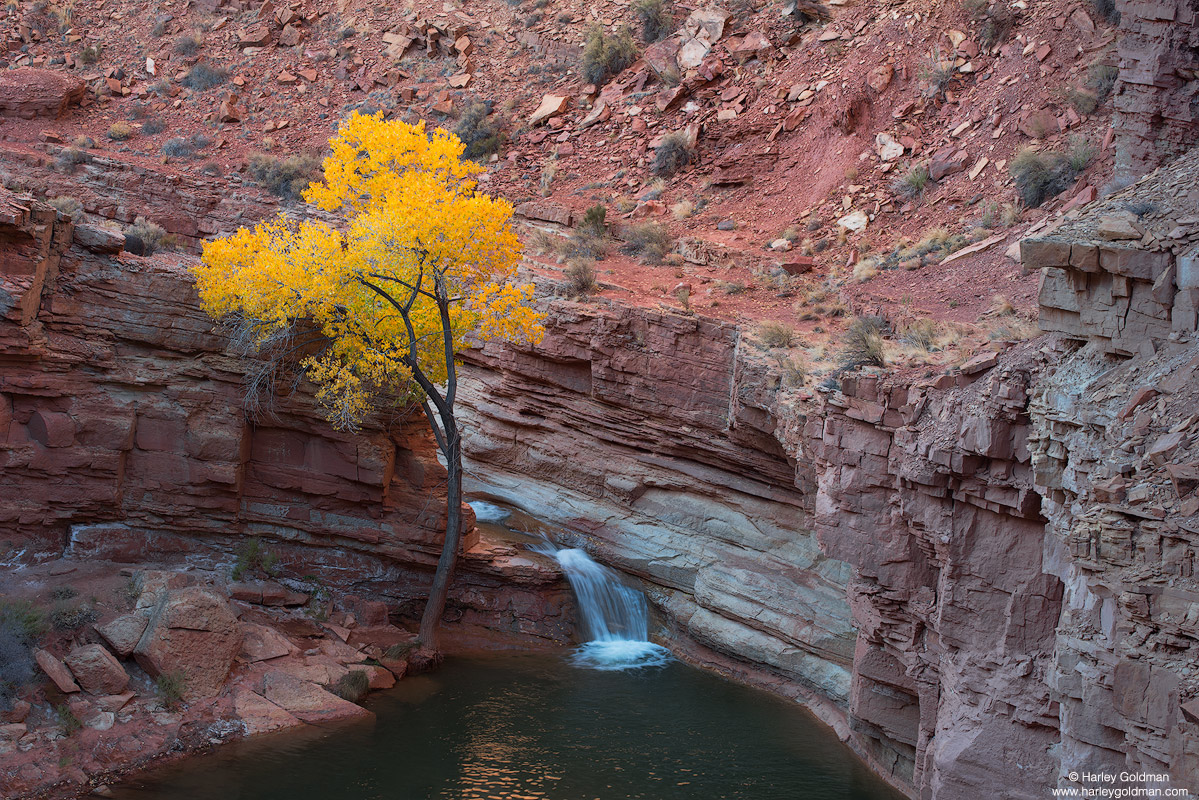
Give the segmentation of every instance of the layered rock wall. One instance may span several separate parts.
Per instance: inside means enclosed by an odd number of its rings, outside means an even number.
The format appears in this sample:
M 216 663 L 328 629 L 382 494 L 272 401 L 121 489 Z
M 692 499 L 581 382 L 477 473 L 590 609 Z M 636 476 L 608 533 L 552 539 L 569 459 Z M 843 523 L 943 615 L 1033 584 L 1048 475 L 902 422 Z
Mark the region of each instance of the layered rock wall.
M 229 351 L 229 340 L 200 309 L 184 257 L 145 258 L 84 249 L 78 241 L 106 241 L 57 218 L 52 209 L 6 194 L 0 201 L 0 302 L 0 448 L 0 541 L 5 562 L 53 555 L 126 561 L 183 561 L 210 568 L 233 563 L 232 551 L 248 536 L 260 536 L 278 557 L 285 575 L 314 575 L 330 588 L 389 599 L 395 613 L 419 616 L 445 528 L 444 470 L 436 460 L 433 442 L 421 417 L 372 420 L 359 434 L 338 433 L 321 417 L 304 385 L 280 400 L 275 413 L 255 420 L 244 411 L 244 376 L 251 363 Z M 567 593 L 556 571 L 505 563 L 511 554 L 502 548 L 469 553 L 451 604 L 450 618 L 560 640 L 568 636 Z
M 1117 147 L 1116 174 L 1118 178 L 1136 179 L 1180 155 L 1199 139 L 1199 24 L 1199 4 L 1193 0 L 1132 0 L 1115 4 L 1121 15 L 1118 49 L 1120 61 L 1120 86 L 1115 96 L 1114 130 Z
M 492 345 L 465 354 L 460 411 L 473 486 L 588 536 L 591 546 L 603 559 L 640 578 L 682 642 L 699 642 L 716 658 L 726 657 L 783 679 L 776 688 L 806 698 L 830 723 L 843 724 L 855 639 L 844 591 L 849 575 L 846 565 L 821 554 L 810 525 L 810 473 L 788 457 L 773 431 L 775 420 L 765 405 L 778 382 L 737 352 L 743 345 L 735 326 L 690 316 L 610 305 L 549 302 L 548 335 L 536 349 Z

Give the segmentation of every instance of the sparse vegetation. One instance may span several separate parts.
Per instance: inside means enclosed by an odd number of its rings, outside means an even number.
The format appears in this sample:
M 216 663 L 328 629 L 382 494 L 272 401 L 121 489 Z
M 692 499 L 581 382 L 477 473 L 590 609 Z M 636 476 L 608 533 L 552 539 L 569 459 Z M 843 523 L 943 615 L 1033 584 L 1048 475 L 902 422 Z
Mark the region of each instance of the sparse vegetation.
M 134 133 L 134 129 L 128 122 L 122 121 L 117 121 L 112 124 L 107 131 L 107 137 L 113 141 L 123 141 L 132 137 Z
M 92 65 L 98 62 L 101 54 L 101 45 L 98 44 L 94 45 L 85 46 L 80 52 L 78 60 L 81 64 L 88 65 Z
M 934 347 L 937 331 L 937 324 L 930 318 L 921 318 L 911 323 L 902 329 L 899 336 L 901 342 L 917 349 L 927 352 L 931 351 Z
M 48 199 L 47 203 L 63 215 L 77 220 L 82 217 L 83 211 L 82 203 L 76 198 L 68 196 L 59 196 Z
M 558 170 L 558 163 L 556 157 L 551 157 L 543 163 L 540 177 L 539 186 L 541 196 L 548 197 L 552 191 L 552 184 Z
M 369 675 L 363 670 L 351 670 L 339 678 L 332 688 L 332 692 L 347 701 L 357 703 L 369 692 Z
M 892 192 L 899 197 L 910 200 L 919 197 L 924 192 L 931 180 L 929 169 L 926 164 L 911 165 L 899 178 L 892 183 Z
M 253 537 L 244 542 L 235 550 L 236 558 L 231 574 L 232 580 L 239 581 L 248 574 L 252 575 L 260 574 L 266 577 L 275 577 L 279 571 L 277 555 L 265 547 L 259 537 Z
M 170 158 L 191 158 L 200 150 L 208 146 L 209 142 L 208 138 L 202 134 L 197 133 L 189 137 L 173 137 L 163 144 L 162 152 Z
M 66 736 L 71 736 L 82 728 L 82 723 L 65 702 L 54 706 L 55 716 L 60 726 L 61 726 Z
M 784 323 L 776 321 L 763 321 L 757 327 L 757 336 L 768 348 L 788 348 L 792 347 L 796 333 L 792 327 Z
M 93 157 L 85 148 L 73 145 L 73 146 L 61 149 L 57 155 L 55 163 L 57 169 L 62 172 L 69 173 L 73 173 L 77 165 L 91 162 Z
M 1090 164 L 1096 154 L 1096 148 L 1083 136 L 1073 136 L 1070 140 L 1067 157 L 1070 168 L 1074 174 L 1081 173 Z
M 487 103 L 476 102 L 467 106 L 460 117 L 454 132 L 466 147 L 462 157 L 477 161 L 485 161 L 499 152 L 503 144 L 503 134 L 497 122 L 490 117 L 490 108 Z
M 125 229 L 126 240 L 125 249 L 135 255 L 149 256 L 162 249 L 173 247 L 175 243 L 174 238 L 162 227 L 148 220 L 142 216 L 138 216 L 133 224 Z
M 946 91 L 952 83 L 956 75 L 956 68 L 952 59 L 944 59 L 939 47 L 931 53 L 927 62 L 920 68 L 919 75 L 920 79 L 925 86 L 924 91 L 926 96 L 939 99 L 944 98 Z
M 1091 0 L 1092 7 L 1098 15 L 1110 25 L 1114 26 L 1118 25 L 1121 19 L 1121 13 L 1116 6 L 1115 0 Z
M 199 91 L 205 91 L 222 84 L 228 79 L 228 71 L 223 68 L 215 67 L 204 61 L 200 61 L 195 64 L 182 79 L 181 83 L 188 88 Z
M 858 317 L 852 321 L 842 337 L 842 346 L 837 356 L 842 369 L 850 369 L 862 366 L 873 366 L 882 367 L 886 365 L 884 344 L 882 334 L 883 326 L 877 317 Z
M 1098 103 L 1103 103 L 1111 94 L 1119 75 L 1119 69 L 1115 65 L 1103 64 L 1092 64 L 1088 69 L 1088 77 L 1086 85 L 1095 95 Z
M 598 290 L 598 285 L 596 279 L 596 272 L 593 259 L 581 256 L 569 259 L 564 271 L 565 283 L 565 290 L 570 297 L 586 297 Z
M 33 679 L 35 674 L 32 648 L 46 631 L 45 619 L 41 612 L 30 603 L 22 601 L 0 600 L 0 710 L 8 709 L 19 688 Z
M 632 9 L 635 17 L 640 27 L 642 40 L 646 43 L 656 42 L 669 36 L 674 31 L 674 21 L 671 7 L 668 0 L 633 0 Z
M 602 25 L 597 23 L 589 30 L 582 55 L 581 72 L 587 82 L 601 87 L 631 64 L 636 59 L 637 50 L 631 35 L 626 28 L 622 28 L 611 34 L 605 34 Z
M 190 34 L 181 37 L 177 40 L 173 48 L 175 52 L 180 55 L 187 56 L 195 55 L 199 51 L 203 44 L 203 39 L 198 35 L 194 34 Z
M 647 221 L 626 227 L 622 232 L 624 242 L 621 246 L 621 252 L 626 254 L 640 257 L 644 262 L 651 264 L 661 264 L 667 253 L 673 248 L 673 240 L 668 231 L 662 224 Z
M 1067 189 L 1078 173 L 1072 166 L 1071 159 L 1061 153 L 1051 152 L 1039 152 L 1031 148 L 1026 148 L 1016 155 L 1009 166 L 1009 170 L 1015 182 L 1018 195 L 1025 207 L 1034 208 Z
M 155 680 L 155 690 L 164 708 L 172 711 L 177 709 L 181 703 L 186 690 L 187 680 L 186 673 L 180 670 L 161 673 Z
M 312 181 L 320 179 L 322 166 L 320 157 L 311 153 L 293 155 L 283 159 L 263 153 L 257 153 L 250 156 L 248 160 L 248 173 L 255 182 L 275 195 L 289 202 L 298 200 Z
M 53 627 L 58 630 L 65 630 L 74 631 L 99 619 L 99 613 L 91 604 L 83 603 L 72 603 L 68 601 L 59 601 L 50 612 L 50 620 Z
M 654 158 L 651 170 L 654 175 L 662 177 L 669 177 L 690 164 L 695 160 L 695 150 L 687 135 L 681 131 L 675 131 L 665 135 L 655 150 Z

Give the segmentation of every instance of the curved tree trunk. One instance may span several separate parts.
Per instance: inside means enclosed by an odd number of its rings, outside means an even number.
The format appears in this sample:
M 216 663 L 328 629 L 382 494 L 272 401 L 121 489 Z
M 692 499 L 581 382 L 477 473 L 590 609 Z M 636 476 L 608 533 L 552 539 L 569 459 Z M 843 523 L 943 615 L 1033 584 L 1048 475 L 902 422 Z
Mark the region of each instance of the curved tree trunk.
M 413 659 L 412 666 L 419 670 L 435 668 L 443 658 L 440 652 L 439 630 L 456 564 L 461 541 L 462 525 L 462 472 L 460 439 L 455 419 L 451 414 L 447 420 L 444 414 L 447 479 L 447 504 L 446 531 L 443 545 L 418 633 L 418 648 Z

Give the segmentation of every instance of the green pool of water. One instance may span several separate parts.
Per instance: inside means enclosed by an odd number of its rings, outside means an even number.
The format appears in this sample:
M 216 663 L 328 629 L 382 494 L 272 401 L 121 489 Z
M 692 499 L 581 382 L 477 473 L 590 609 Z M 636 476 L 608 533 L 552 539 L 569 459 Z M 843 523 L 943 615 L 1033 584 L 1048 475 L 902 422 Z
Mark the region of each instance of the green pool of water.
M 172 800 L 543 800 L 719 800 L 896 800 L 901 797 L 871 774 L 831 732 L 793 704 L 673 661 L 665 667 L 621 672 L 596 671 L 571 664 L 568 653 L 452 658 L 435 674 L 404 679 L 395 689 L 374 695 L 367 705 L 377 714 L 376 722 L 334 729 L 310 729 L 239 742 L 162 769 L 116 788 L 121 799 L 168 798 Z

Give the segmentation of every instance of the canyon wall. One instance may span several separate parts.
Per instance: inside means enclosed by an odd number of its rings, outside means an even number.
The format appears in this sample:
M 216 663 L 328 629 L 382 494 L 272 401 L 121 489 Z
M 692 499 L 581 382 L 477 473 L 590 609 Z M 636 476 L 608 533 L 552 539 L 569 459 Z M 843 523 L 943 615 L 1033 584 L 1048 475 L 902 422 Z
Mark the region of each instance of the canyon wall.
M 6 193 L 0 199 L 0 291 L 0 491 L 0 557 L 9 564 L 65 554 L 67 558 L 183 562 L 208 567 L 231 564 L 239 541 L 258 535 L 277 556 L 286 575 L 313 575 L 331 589 L 387 600 L 395 614 L 419 616 L 445 527 L 444 473 L 422 416 L 370 421 L 359 434 L 335 432 L 318 412 L 304 384 L 280 399 L 275 413 L 255 420 L 242 407 L 249 360 L 230 351 L 228 338 L 199 307 L 184 256 L 141 258 L 118 252 L 124 237 L 57 218 L 52 209 Z M 469 549 L 451 603 L 450 619 L 561 641 L 569 636 L 568 594 L 556 569 L 540 569 L 503 548 Z
M 811 530 L 809 494 L 796 480 L 806 469 L 790 459 L 772 432 L 776 421 L 763 404 L 773 394 L 764 368 L 737 354 L 744 345 L 735 326 L 696 317 L 603 303 L 582 304 L 558 300 L 548 302 L 547 337 L 534 349 L 491 344 L 463 355 L 460 406 L 470 486 L 585 535 L 601 559 L 639 577 L 682 645 L 702 647 L 705 659 L 734 672 L 747 665 L 781 691 L 804 699 L 828 722 L 843 727 L 855 638 L 845 594 L 848 566 L 822 554 Z
M 1116 177 L 1125 181 L 1138 178 L 1184 153 L 1199 137 L 1199 23 L 1199 4 L 1192 0 L 1130 0 L 1113 4 L 1120 14 L 1118 45 L 1120 83 L 1114 99 L 1113 129 L 1117 146 Z

